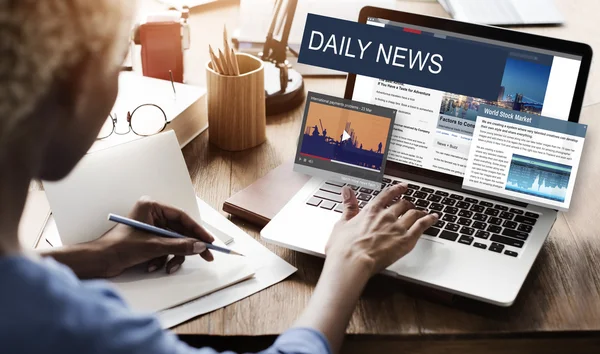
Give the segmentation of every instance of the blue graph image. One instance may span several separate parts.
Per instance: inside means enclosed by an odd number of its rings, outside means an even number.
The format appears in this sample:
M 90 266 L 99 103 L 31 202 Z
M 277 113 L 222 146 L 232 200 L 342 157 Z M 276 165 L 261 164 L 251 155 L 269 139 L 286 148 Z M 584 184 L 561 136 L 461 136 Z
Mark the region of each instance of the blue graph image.
M 525 194 L 539 197 L 555 201 L 564 202 L 566 195 L 572 167 L 551 162 L 513 154 L 512 158 L 505 189 Z

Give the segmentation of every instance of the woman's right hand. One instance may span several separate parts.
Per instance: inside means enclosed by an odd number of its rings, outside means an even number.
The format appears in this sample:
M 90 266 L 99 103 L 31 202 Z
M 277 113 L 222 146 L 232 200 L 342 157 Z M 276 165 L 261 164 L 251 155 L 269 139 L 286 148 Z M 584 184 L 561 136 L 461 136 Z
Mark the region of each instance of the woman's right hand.
M 437 214 L 429 214 L 415 209 L 413 204 L 403 199 L 396 202 L 392 201 L 407 191 L 407 184 L 398 184 L 386 188 L 365 207 L 360 210 L 354 193 L 348 186 L 341 189 L 344 202 L 344 211 L 340 220 L 334 227 L 326 248 L 327 260 L 339 260 L 348 266 L 353 265 L 366 267 L 368 272 L 373 275 L 381 271 L 410 252 L 415 246 L 419 238 L 425 230 L 433 225 L 438 219 Z

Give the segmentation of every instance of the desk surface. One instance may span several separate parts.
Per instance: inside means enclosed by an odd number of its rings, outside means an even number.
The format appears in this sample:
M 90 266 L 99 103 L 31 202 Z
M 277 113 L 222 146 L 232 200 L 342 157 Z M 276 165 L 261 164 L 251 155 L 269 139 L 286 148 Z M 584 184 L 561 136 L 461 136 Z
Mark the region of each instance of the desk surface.
M 537 335 L 541 333 L 556 336 L 557 332 L 586 331 L 589 335 L 600 332 L 600 231 L 592 224 L 600 214 L 600 192 L 596 186 L 595 176 L 600 175 L 600 162 L 594 154 L 600 147 L 600 126 L 593 121 L 600 113 L 600 85 L 598 65 L 593 64 L 581 121 L 590 125 L 572 211 L 567 214 L 560 214 L 552 231 L 525 283 L 515 304 L 507 309 L 470 301 L 450 306 L 406 294 L 405 284 L 383 277 L 376 277 L 370 282 L 355 311 L 348 329 L 351 334 L 393 335 L 403 338 L 414 335 L 492 338 L 521 334 Z M 302 108 L 268 118 L 268 142 L 251 150 L 235 153 L 222 151 L 209 144 L 207 133 L 202 134 L 186 147 L 183 152 L 198 195 L 219 211 L 225 199 L 253 182 L 294 155 L 296 146 L 290 142 L 295 140 L 301 119 Z M 237 335 L 268 335 L 279 334 L 291 325 L 308 302 L 322 266 L 323 260 L 275 246 L 266 246 L 300 270 L 286 281 L 225 308 L 178 326 L 175 331 L 180 334 Z M 220 46 L 223 22 L 231 29 L 236 28 L 239 15 L 238 1 L 231 1 L 193 11 L 190 21 L 192 28 L 192 48 L 190 52 L 194 65 L 188 71 L 190 82 L 203 85 L 205 81 L 202 64 L 208 60 L 206 50 L 209 44 Z M 527 27 L 523 31 L 587 42 L 600 54 L 600 43 L 596 20 L 600 2 L 580 0 L 556 0 L 566 17 L 566 25 L 562 27 Z M 306 79 L 307 90 L 342 96 L 345 83 L 342 79 Z M 397 9 L 439 16 L 448 16 L 436 2 L 397 1 Z M 234 218 L 235 223 L 252 236 L 259 238 L 259 229 Z

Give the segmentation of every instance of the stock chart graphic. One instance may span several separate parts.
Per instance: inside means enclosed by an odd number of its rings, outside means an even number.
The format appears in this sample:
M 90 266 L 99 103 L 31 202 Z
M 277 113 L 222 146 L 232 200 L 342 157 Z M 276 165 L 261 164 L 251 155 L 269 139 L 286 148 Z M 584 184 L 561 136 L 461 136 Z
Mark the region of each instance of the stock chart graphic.
M 512 158 L 505 189 L 508 190 L 561 202 L 565 201 L 569 181 L 571 173 L 571 166 L 546 161 L 518 155 L 513 155 Z

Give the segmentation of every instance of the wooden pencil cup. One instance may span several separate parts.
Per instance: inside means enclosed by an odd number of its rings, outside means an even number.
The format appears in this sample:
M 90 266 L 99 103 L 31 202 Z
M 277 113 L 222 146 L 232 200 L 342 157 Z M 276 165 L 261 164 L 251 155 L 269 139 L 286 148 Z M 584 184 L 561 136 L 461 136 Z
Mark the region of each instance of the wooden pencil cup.
M 225 76 L 214 71 L 210 62 L 206 64 L 207 80 L 207 98 L 209 129 L 209 141 L 213 144 L 222 149 L 230 151 L 238 151 L 251 148 L 261 144 L 266 140 L 266 123 L 264 77 L 263 61 L 244 53 L 236 53 L 240 74 L 239 76 Z

